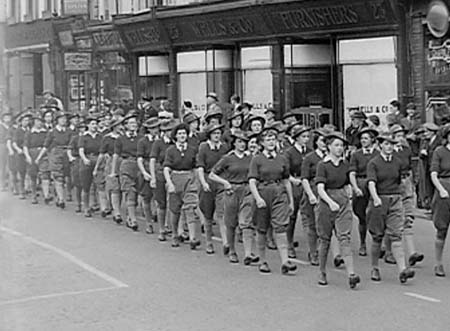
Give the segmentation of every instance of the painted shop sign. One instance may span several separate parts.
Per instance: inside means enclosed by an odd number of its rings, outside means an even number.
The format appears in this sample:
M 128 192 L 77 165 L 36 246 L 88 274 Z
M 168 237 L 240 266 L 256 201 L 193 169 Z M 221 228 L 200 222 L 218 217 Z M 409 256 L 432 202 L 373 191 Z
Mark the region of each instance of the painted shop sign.
M 430 40 L 428 42 L 426 66 L 427 70 L 427 82 L 430 84 L 440 84 L 444 83 L 448 84 L 450 80 L 450 39 L 444 40 L 435 39 L 430 36 Z
M 91 53 L 87 53 L 77 52 L 70 53 L 66 52 L 65 54 L 64 52 L 64 69 L 67 71 L 83 71 L 90 70 L 92 65 L 92 58 Z
M 147 46 L 163 45 L 169 43 L 164 32 L 160 26 L 159 22 L 153 21 L 155 22 L 148 22 L 142 23 L 136 26 L 131 25 L 131 26 L 123 28 L 122 33 L 123 42 L 131 49 L 141 48 Z
M 121 50 L 125 48 L 121 38 L 119 32 L 115 30 L 108 31 L 98 31 L 91 33 L 97 50 L 100 51 Z
M 53 31 L 52 22 L 49 20 L 39 20 L 29 23 L 21 23 L 10 25 L 6 27 L 5 45 L 7 49 L 24 46 L 36 45 L 51 42 L 53 39 Z
M 88 12 L 88 0 L 64 0 L 64 15 L 87 14 Z

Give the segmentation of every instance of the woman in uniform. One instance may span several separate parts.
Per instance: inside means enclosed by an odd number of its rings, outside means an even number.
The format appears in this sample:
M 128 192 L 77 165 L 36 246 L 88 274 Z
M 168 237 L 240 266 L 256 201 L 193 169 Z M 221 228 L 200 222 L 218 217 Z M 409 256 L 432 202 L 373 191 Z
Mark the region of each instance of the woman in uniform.
M 436 231 L 435 244 L 435 254 L 436 264 L 434 270 L 436 277 L 445 277 L 445 271 L 443 265 L 443 253 L 450 222 L 450 160 L 450 141 L 449 137 L 450 133 L 450 125 L 446 125 L 443 129 L 443 137 L 446 141 L 446 145 L 438 147 L 433 153 L 431 165 L 431 179 L 435 187 L 435 192 L 432 202 L 433 220 Z
M 228 146 L 221 141 L 224 125 L 210 125 L 205 128 L 205 132 L 207 141 L 200 144 L 196 162 L 201 189 L 199 195 L 200 203 L 199 207 L 205 218 L 206 250 L 206 254 L 214 254 L 214 248 L 212 240 L 212 230 L 214 219 L 218 222 L 222 240 L 224 255 L 228 255 L 229 251 L 224 220 L 224 189 L 223 185 L 209 179 L 208 177 L 213 167 L 228 150 Z
M 140 138 L 137 135 L 138 126 L 136 114 L 132 113 L 124 118 L 123 121 L 125 128 L 125 133 L 116 139 L 115 143 L 111 174 L 114 178 L 116 167 L 119 157 L 123 160 L 120 165 L 119 173 L 122 197 L 122 201 L 126 204 L 128 214 L 127 219 L 126 226 L 134 231 L 138 231 L 138 226 L 136 218 L 137 192 L 137 177 L 138 173 L 137 160 L 137 143 Z
M 151 175 L 149 165 L 152 146 L 159 136 L 159 128 L 160 122 L 157 117 L 153 117 L 144 122 L 143 127 L 146 128 L 147 132 L 138 142 L 137 149 L 137 159 L 139 171 L 138 182 L 138 186 L 139 194 L 142 198 L 143 210 L 146 221 L 146 233 L 151 234 L 154 232 L 152 223 L 153 223 L 151 203 L 153 196 L 153 191 L 150 186 Z
M 8 111 L 1 113 L 0 126 L 0 188 L 3 192 L 7 190 L 9 173 L 8 160 L 8 149 L 7 147 L 8 133 L 11 123 L 12 118 L 12 114 Z
M 350 288 L 354 289 L 360 281 L 360 277 L 354 273 L 353 258 L 351 248 L 351 232 L 353 219 L 353 215 L 350 202 L 349 171 L 349 166 L 347 162 L 344 158 L 344 149 L 347 142 L 343 134 L 339 132 L 335 132 L 327 135 L 326 140 L 328 155 L 317 165 L 317 171 L 316 182 L 318 194 L 320 198 L 317 210 L 317 218 L 316 222 L 319 239 L 319 259 L 320 271 L 318 285 L 327 285 L 326 266 L 332 235 L 334 230 L 339 243 L 340 249 L 348 275 Z
M 362 147 L 358 149 L 351 155 L 350 162 L 350 169 L 349 178 L 353 189 L 354 195 L 352 203 L 354 214 L 358 217 L 359 223 L 359 235 L 360 241 L 359 256 L 367 256 L 366 237 L 367 231 L 366 212 L 370 197 L 367 186 L 367 174 L 366 169 L 369 161 L 378 154 L 376 147 L 376 137 L 378 133 L 375 129 L 365 128 L 358 133 L 358 139 Z
M 314 151 L 307 154 L 303 160 L 301 168 L 301 176 L 303 191 L 300 203 L 300 211 L 302 218 L 302 225 L 307 235 L 309 252 L 308 253 L 308 258 L 312 266 L 318 266 L 319 264 L 317 246 L 318 237 L 316 227 L 316 215 L 315 211 L 318 201 L 317 189 L 315 184 L 317 164 L 326 156 L 326 151 L 325 136 L 328 132 L 322 129 L 314 131 L 313 140 L 313 144 Z
M 55 127 L 52 131 L 48 132 L 44 146 L 37 158 L 37 162 L 39 162 L 43 155 L 49 150 L 49 168 L 51 172 L 51 175 L 55 183 L 55 187 L 57 198 L 56 207 L 63 209 L 65 208 L 65 191 L 64 187 L 65 183 L 65 175 L 69 166 L 68 158 L 66 153 L 71 139 L 71 133 L 66 129 L 67 115 L 63 112 L 58 112 L 55 117 L 56 123 L 57 123 Z
M 202 139 L 201 135 L 199 131 L 200 125 L 200 118 L 195 115 L 195 114 L 191 112 L 186 114 L 185 114 L 183 118 L 183 122 L 189 125 L 190 133 L 189 132 L 188 143 L 193 146 L 198 147 L 201 139 Z
M 264 127 L 265 123 L 265 118 L 261 116 L 257 115 L 253 115 L 252 117 L 251 115 L 247 121 L 247 129 L 251 132 L 256 134 L 260 134 L 262 131 Z
M 402 166 L 400 160 L 393 156 L 394 145 L 398 142 L 392 138 L 390 133 L 379 134 L 377 138 L 380 148 L 380 154 L 374 157 L 367 165 L 367 175 L 368 187 L 371 198 L 368 208 L 367 216 L 369 231 L 372 237 L 371 258 L 372 265 L 371 278 L 374 282 L 379 282 L 381 278 L 378 266 L 383 236 L 387 235 L 392 243 L 392 251 L 398 267 L 400 283 L 405 283 L 409 278 L 413 278 L 415 274 L 414 270 L 406 267 L 405 255 L 402 243 L 402 236 L 404 228 L 402 199 L 401 192 L 401 182 Z
M 292 131 L 291 137 L 295 140 L 294 146 L 288 148 L 284 154 L 288 162 L 290 171 L 290 175 L 289 179 L 292 185 L 294 204 L 294 210 L 290 217 L 289 225 L 287 230 L 288 248 L 288 254 L 289 258 L 296 258 L 296 254 L 294 246 L 294 240 L 295 226 L 300 205 L 301 198 L 303 194 L 303 190 L 301 176 L 301 169 L 303 160 L 307 154 L 312 151 L 307 147 L 310 139 L 310 134 L 311 128 L 301 125 L 297 125 Z
M 121 159 L 120 157 L 116 160 L 115 169 L 112 168 L 114 150 L 115 142 L 121 135 L 123 127 L 122 126 L 122 119 L 120 118 L 111 122 L 109 126 L 110 132 L 104 136 L 103 136 L 101 144 L 99 157 L 97 161 L 97 166 L 103 162 L 105 163 L 105 167 L 104 171 L 106 176 L 105 181 L 105 194 L 110 197 L 113 215 L 113 220 L 118 224 L 122 224 L 121 209 L 121 201 L 120 182 L 118 174 L 120 169 Z M 94 177 L 97 171 L 97 167 L 94 171 Z M 111 173 L 116 174 L 111 177 Z
M 158 240 L 162 242 L 166 241 L 166 223 L 167 197 L 166 183 L 163 171 L 163 165 L 166 152 L 168 147 L 172 145 L 172 141 L 170 137 L 171 132 L 175 126 L 174 120 L 167 120 L 162 122 L 161 121 L 160 129 L 161 133 L 159 139 L 154 142 L 150 156 L 150 173 L 151 177 L 150 181 L 150 185 L 154 192 L 154 195 L 157 207 L 157 216 L 159 227 L 159 233 Z
M 179 239 L 177 231 L 182 211 L 188 224 L 191 250 L 195 250 L 200 245 L 199 234 L 199 221 L 197 213 L 198 201 L 198 192 L 195 178 L 196 156 L 196 149 L 187 143 L 189 128 L 185 123 L 180 123 L 172 130 L 171 137 L 175 144 L 168 147 L 166 153 L 164 161 L 164 175 L 167 185 L 167 189 L 169 196 L 169 207 L 171 212 L 172 226 L 172 247 L 179 247 Z
M 235 247 L 235 238 L 236 228 L 239 227 L 243 234 L 244 252 L 244 265 L 248 266 L 254 263 L 259 262 L 259 258 L 252 253 L 252 249 L 254 245 L 254 228 L 252 214 L 252 207 L 253 199 L 248 186 L 248 173 L 252 156 L 247 150 L 248 136 L 242 131 L 235 130 L 231 135 L 232 140 L 230 142 L 233 150 L 221 158 L 218 163 L 214 166 L 209 176 L 211 180 L 223 186 L 225 191 L 224 198 L 224 216 L 226 227 L 227 242 L 230 248 L 229 257 L 230 264 L 239 262 Z
M 80 163 L 79 144 L 79 140 L 81 136 L 85 133 L 86 127 L 83 121 L 78 123 L 77 130 L 77 134 L 72 135 L 67 152 L 70 168 L 72 181 L 75 191 L 75 200 L 76 206 L 75 213 L 82 213 L 82 183 L 80 177 Z
M 97 162 L 98 157 L 100 153 L 100 149 L 102 137 L 97 131 L 98 129 L 98 118 L 90 117 L 85 120 L 85 122 L 87 129 L 85 133 L 80 136 L 78 145 L 80 158 L 80 180 L 82 184 L 82 197 L 84 209 L 84 216 L 88 218 L 92 217 L 92 212 L 90 202 L 90 194 L 93 181 L 93 172 Z
M 234 140 L 233 135 L 235 131 L 240 131 L 243 125 L 244 115 L 243 113 L 237 110 L 236 110 L 232 112 L 228 118 L 229 123 L 229 127 L 224 133 L 222 139 L 231 149 L 232 147 L 231 141 Z
M 289 261 L 287 249 L 287 237 L 286 233 L 289 222 L 290 213 L 294 210 L 293 205 L 292 188 L 289 179 L 289 166 L 285 158 L 276 152 L 277 135 L 278 131 L 272 127 L 265 127 L 261 133 L 260 140 L 264 150 L 259 154 L 253 157 L 251 162 L 248 176 L 249 180 L 249 187 L 255 200 L 256 208 L 254 214 L 256 220 L 257 236 L 257 245 L 261 261 L 259 268 L 259 273 L 270 273 L 271 271 L 267 262 L 265 251 L 266 241 L 266 236 L 270 223 L 275 233 L 276 241 L 282 264 L 281 270 L 282 274 L 287 274 L 296 270 L 296 266 Z
M 36 116 L 32 118 L 33 122 L 33 127 L 26 133 L 23 148 L 24 154 L 28 165 L 28 175 L 31 181 L 32 200 L 31 204 L 37 204 L 37 189 L 39 174 L 42 181 L 44 176 L 48 176 L 48 160 L 43 158 L 38 165 L 35 161 L 41 149 L 43 148 L 47 133 L 46 129 L 43 126 L 43 121 L 41 117 Z M 44 193 L 44 199 L 48 199 L 48 188 Z
M 19 189 L 20 199 L 25 199 L 25 180 L 27 169 L 27 165 L 25 157 L 23 150 L 23 146 L 26 134 L 29 130 L 30 119 L 33 115 L 30 113 L 22 113 L 18 118 L 19 126 L 15 131 L 13 140 L 12 145 L 15 151 L 16 164 L 19 177 Z

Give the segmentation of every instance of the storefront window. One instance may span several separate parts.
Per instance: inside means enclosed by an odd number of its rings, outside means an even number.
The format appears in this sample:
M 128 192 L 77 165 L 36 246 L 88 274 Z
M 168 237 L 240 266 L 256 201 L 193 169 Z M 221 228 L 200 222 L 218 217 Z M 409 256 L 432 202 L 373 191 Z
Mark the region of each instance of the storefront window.
M 164 100 L 168 98 L 168 94 L 167 87 L 169 83 L 169 77 L 168 56 L 141 56 L 139 59 L 139 89 L 142 96 L 148 97 L 152 97 L 155 99 L 159 99 Z
M 390 101 L 397 99 L 396 41 L 396 37 L 384 37 L 380 38 L 376 38 L 345 40 L 339 41 L 339 63 L 342 67 L 343 82 L 344 114 L 345 126 L 348 126 L 350 121 L 349 112 L 349 107 L 357 107 L 368 116 L 372 115 L 376 115 L 380 118 L 381 124 L 381 128 L 387 128 L 386 119 Z
M 255 112 L 263 113 L 265 109 L 272 107 L 273 101 L 273 85 L 271 69 L 272 63 L 271 51 L 272 51 L 270 46 L 262 46 L 260 47 L 250 47 L 242 48 L 241 53 L 241 60 L 243 88 L 243 100 L 253 103 Z
M 228 50 L 204 50 L 206 51 L 185 52 L 177 54 L 177 65 L 179 76 L 179 97 L 180 95 L 179 105 L 183 100 L 188 99 L 192 101 L 194 112 L 199 116 L 203 116 L 206 111 L 206 94 L 211 91 L 216 92 L 220 102 L 227 102 L 232 93 L 233 89 L 234 74 L 232 64 L 232 51 Z

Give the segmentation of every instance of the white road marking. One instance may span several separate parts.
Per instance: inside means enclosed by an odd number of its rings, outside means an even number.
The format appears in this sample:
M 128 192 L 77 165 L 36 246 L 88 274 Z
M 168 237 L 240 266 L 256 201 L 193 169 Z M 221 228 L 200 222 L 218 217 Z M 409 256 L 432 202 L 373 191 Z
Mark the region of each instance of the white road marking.
M 44 248 L 50 250 L 63 257 L 87 271 L 106 281 L 111 284 L 117 288 L 121 288 L 128 287 L 128 285 L 117 279 L 105 273 L 86 263 L 78 258 L 67 252 L 52 245 L 43 242 L 9 228 L 0 225 L 0 231 L 19 237 L 27 241 Z
M 111 287 L 101 288 L 82 290 L 78 291 L 72 291 L 57 293 L 35 296 L 19 299 L 10 300 L 6 301 L 0 301 L 0 306 L 10 305 L 14 304 L 25 303 L 38 300 L 55 298 L 69 296 L 70 296 L 93 293 L 106 291 L 115 290 L 119 289 L 119 287 L 115 286 Z
M 407 296 L 413 297 L 419 299 L 430 302 L 436 303 L 440 303 L 441 301 L 441 300 L 426 296 L 415 293 L 409 292 L 407 292 L 403 293 Z

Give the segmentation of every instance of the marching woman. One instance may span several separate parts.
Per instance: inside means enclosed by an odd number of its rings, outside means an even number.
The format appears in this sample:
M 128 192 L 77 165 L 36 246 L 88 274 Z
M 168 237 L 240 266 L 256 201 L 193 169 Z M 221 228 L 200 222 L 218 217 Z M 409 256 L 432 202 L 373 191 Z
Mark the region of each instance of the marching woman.
M 409 255 L 408 262 L 410 266 L 414 266 L 418 262 L 423 261 L 424 257 L 423 253 L 418 253 L 415 248 L 413 226 L 415 217 L 414 214 L 414 198 L 412 168 L 412 151 L 406 139 L 406 135 L 407 131 L 401 125 L 393 125 L 390 130 L 397 143 L 394 147 L 394 151 L 393 155 L 399 159 L 401 163 L 402 172 L 401 189 L 403 209 L 404 226 L 404 230 L 403 234 L 406 247 L 406 251 Z M 387 245 L 386 243 L 387 248 L 390 248 L 389 236 L 386 239 Z M 385 255 L 389 255 L 387 251 Z
M 104 162 L 105 166 L 104 172 L 106 176 L 105 181 L 105 194 L 110 197 L 113 215 L 113 220 L 118 224 L 122 224 L 121 209 L 121 201 L 120 182 L 118 174 L 120 169 L 121 159 L 120 157 L 116 160 L 115 169 L 112 168 L 115 142 L 121 135 L 122 129 L 122 119 L 117 119 L 110 123 L 109 130 L 111 131 L 103 137 L 101 144 L 99 157 L 97 161 L 96 169 L 94 169 L 94 175 L 96 175 L 98 165 Z M 111 173 L 116 174 L 111 177 Z
M 259 266 L 259 272 L 264 274 L 271 272 L 266 259 L 265 249 L 267 232 L 271 223 L 275 235 L 278 249 L 282 264 L 281 270 L 282 274 L 287 274 L 296 270 L 298 268 L 288 260 L 287 237 L 286 233 L 289 222 L 290 213 L 294 210 L 291 184 L 289 180 L 289 166 L 286 160 L 283 156 L 276 152 L 276 147 L 278 131 L 272 127 L 265 127 L 261 133 L 260 140 L 264 150 L 259 154 L 253 157 L 251 162 L 248 176 L 249 180 L 249 187 L 255 201 L 256 207 L 254 214 L 256 222 L 257 234 L 257 245 L 261 262 Z
M 223 133 L 224 125 L 221 124 L 217 125 L 210 125 L 205 128 L 205 132 L 207 141 L 200 144 L 196 162 L 201 189 L 199 195 L 200 203 L 199 207 L 205 218 L 206 254 L 214 254 L 214 248 L 212 240 L 212 230 L 214 219 L 218 222 L 222 240 L 224 255 L 228 255 L 229 251 L 224 220 L 224 187 L 219 183 L 210 180 L 208 177 L 213 167 L 228 150 L 227 144 L 222 143 L 221 138 Z
M 168 147 L 166 153 L 163 165 L 164 176 L 167 184 L 167 189 L 169 196 L 169 207 L 171 212 L 172 226 L 172 247 L 179 247 L 180 240 L 177 231 L 182 211 L 188 224 L 191 250 L 195 250 L 200 244 L 200 240 L 198 239 L 200 222 L 197 214 L 198 202 L 198 195 L 195 172 L 196 162 L 196 149 L 187 143 L 187 139 L 189 134 L 189 128 L 187 124 L 181 123 L 172 130 L 171 137 L 175 144 Z
M 265 118 L 261 116 L 257 115 L 252 115 L 254 116 L 250 116 L 247 121 L 247 129 L 251 132 L 256 134 L 260 134 L 262 131 L 264 127 L 265 123 Z
M 157 216 L 159 228 L 159 233 L 158 240 L 162 242 L 166 241 L 166 227 L 165 229 L 166 221 L 167 197 L 166 182 L 164 176 L 163 165 L 167 148 L 172 145 L 172 141 L 170 137 L 171 132 L 175 126 L 174 120 L 166 120 L 160 123 L 160 138 L 153 143 L 150 158 L 150 185 L 153 190 L 154 197 L 156 202 L 157 210 Z
M 38 165 L 35 161 L 40 151 L 44 146 L 45 138 L 46 140 L 47 130 L 43 126 L 43 121 L 41 117 L 33 117 L 33 127 L 26 134 L 23 146 L 23 149 L 26 160 L 29 165 L 28 170 L 28 174 L 31 181 L 32 199 L 32 204 L 37 204 L 37 185 L 39 174 L 42 180 L 48 176 L 48 160 L 43 158 Z M 46 191 L 43 188 L 44 199 L 48 199 L 48 186 Z
M 434 270 L 437 277 L 445 277 L 445 271 L 443 265 L 443 254 L 445 243 L 447 237 L 450 221 L 450 145 L 450 141 L 449 137 L 450 133 L 450 126 L 448 125 L 443 128 L 443 137 L 446 141 L 446 145 L 438 147 L 433 153 L 431 165 L 431 179 L 436 189 L 432 203 L 433 219 L 434 225 L 436 229 L 435 250 L 436 265 Z
M 380 154 L 374 157 L 367 165 L 367 175 L 368 187 L 371 198 L 369 202 L 367 216 L 369 231 L 372 237 L 371 258 L 372 264 L 371 279 L 377 282 L 381 280 L 380 272 L 378 267 L 382 241 L 384 236 L 388 236 L 392 244 L 392 251 L 398 267 L 400 283 L 404 283 L 415 275 L 414 270 L 406 267 L 405 256 L 404 250 L 402 244 L 402 237 L 404 229 L 403 212 L 401 189 L 401 183 L 402 165 L 398 158 L 393 157 L 394 145 L 398 142 L 388 133 L 384 133 L 377 137 L 380 149 Z
M 325 142 L 325 136 L 328 132 L 321 129 L 314 131 L 313 144 L 314 151 L 307 154 L 303 160 L 301 168 L 301 176 L 303 191 L 300 203 L 300 210 L 303 227 L 307 235 L 309 249 L 308 258 L 312 266 L 319 266 L 317 246 L 318 237 L 316 227 L 316 215 L 315 211 L 318 201 L 317 188 L 315 184 L 317 164 L 325 157 L 327 148 Z
M 367 173 L 366 171 L 368 162 L 378 154 L 375 144 L 378 133 L 375 129 L 365 128 L 358 133 L 358 139 L 362 147 L 358 149 L 351 155 L 350 162 L 350 171 L 349 178 L 353 189 L 354 195 L 352 203 L 354 214 L 358 217 L 359 223 L 359 235 L 360 241 L 359 256 L 367 256 L 366 236 L 367 232 L 366 212 L 370 197 L 367 186 Z
M 68 158 L 66 153 L 71 139 L 71 133 L 66 129 L 67 117 L 64 112 L 58 112 L 55 117 L 56 123 L 57 123 L 55 127 L 52 131 L 48 132 L 44 146 L 36 160 L 38 163 L 43 156 L 48 150 L 49 160 L 49 168 L 51 172 L 51 175 L 55 183 L 55 187 L 57 198 L 56 207 L 63 209 L 65 208 L 65 191 L 64 187 L 65 183 L 65 175 L 69 166 Z
M 243 113 L 237 110 L 236 110 L 232 112 L 228 118 L 229 123 L 229 127 L 224 133 L 222 139 L 231 149 L 232 146 L 231 141 L 235 139 L 232 137 L 235 131 L 239 132 L 241 129 L 243 125 L 244 115 Z
M 115 142 L 111 173 L 112 178 L 116 175 L 115 170 L 120 156 L 121 160 L 119 171 L 120 185 L 122 196 L 122 202 L 126 204 L 128 212 L 126 226 L 134 231 L 138 231 L 138 226 L 136 218 L 137 192 L 137 177 L 138 173 L 137 158 L 137 143 L 140 138 L 137 135 L 138 126 L 136 114 L 132 113 L 125 117 L 123 121 L 125 128 L 125 134 L 117 138 Z
M 332 235 L 334 231 L 339 242 L 340 249 L 348 275 L 350 288 L 354 289 L 360 281 L 360 277 L 354 273 L 353 258 L 351 248 L 351 234 L 353 215 L 350 202 L 349 171 L 349 166 L 343 157 L 345 146 L 347 142 L 343 134 L 339 132 L 334 132 L 327 135 L 326 140 L 328 155 L 318 163 L 316 181 L 318 194 L 320 198 L 317 210 L 317 217 L 316 224 L 319 237 L 319 265 L 320 263 L 319 285 L 327 285 L 326 266 Z
M 16 153 L 13 146 L 13 139 L 18 126 L 14 122 L 9 128 L 7 133 L 6 144 L 8 152 L 8 161 L 10 180 L 9 179 L 10 189 L 14 196 L 19 194 L 18 186 L 17 173 L 16 159 L 15 155 Z
M 224 216 L 226 227 L 226 236 L 230 251 L 229 256 L 230 263 L 238 263 L 239 261 L 235 247 L 235 238 L 236 228 L 238 227 L 242 230 L 244 247 L 244 265 L 248 266 L 254 263 L 259 262 L 259 258 L 252 253 L 252 248 L 254 245 L 254 227 L 252 219 L 252 207 L 253 199 L 248 186 L 248 173 L 252 156 L 247 150 L 248 137 L 244 132 L 235 130 L 231 135 L 233 150 L 221 158 L 219 162 L 215 165 L 210 173 L 209 178 L 213 181 L 223 186 L 225 190 L 224 201 Z
M 85 124 L 80 122 L 77 126 L 77 134 L 72 135 L 67 152 L 68 157 L 70 166 L 71 177 L 73 186 L 75 190 L 75 198 L 76 206 L 75 213 L 82 213 L 82 182 L 80 178 L 80 165 L 79 142 L 80 138 L 85 132 L 86 128 Z
M 289 225 L 287 230 L 288 248 L 288 254 L 289 258 L 296 258 L 296 254 L 294 246 L 294 235 L 298 212 L 300 207 L 300 203 L 303 193 L 301 174 L 302 162 L 306 155 L 311 151 L 307 146 L 309 142 L 311 128 L 301 125 L 297 125 L 292 131 L 292 137 L 295 141 L 294 145 L 288 148 L 284 154 L 289 164 L 290 174 L 289 180 L 290 180 L 292 187 L 294 203 L 294 210 L 290 217 Z
M 85 122 L 87 129 L 85 133 L 80 136 L 78 145 L 80 158 L 80 180 L 82 184 L 82 197 L 84 209 L 84 216 L 88 218 L 92 217 L 92 212 L 90 204 L 90 194 L 93 181 L 93 173 L 100 151 L 101 139 L 102 139 L 101 135 L 97 132 L 98 128 L 98 118 L 90 117 L 85 120 Z
M 153 143 L 155 142 L 159 135 L 159 128 L 160 122 L 157 117 L 153 117 L 144 122 L 143 126 L 149 132 L 138 141 L 137 150 L 139 174 L 138 177 L 138 186 L 139 194 L 142 198 L 143 210 L 147 225 L 146 229 L 146 233 L 151 234 L 153 233 L 151 202 L 153 194 L 150 184 L 151 177 L 149 165 L 151 152 Z
M 12 145 L 15 150 L 15 154 L 17 170 L 19 177 L 19 187 L 20 199 L 25 199 L 25 179 L 27 170 L 27 166 L 25 156 L 23 150 L 23 146 L 26 134 L 29 130 L 30 119 L 33 115 L 30 113 L 23 113 L 18 117 L 19 127 L 15 130 L 14 135 L 12 142 Z
M 183 120 L 183 122 L 189 125 L 190 133 L 189 132 L 188 143 L 193 146 L 198 147 L 200 142 L 201 136 L 199 131 L 200 125 L 200 118 L 195 115 L 195 114 L 191 112 L 184 115 Z

